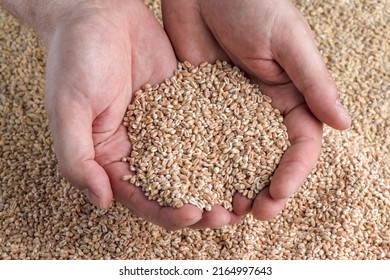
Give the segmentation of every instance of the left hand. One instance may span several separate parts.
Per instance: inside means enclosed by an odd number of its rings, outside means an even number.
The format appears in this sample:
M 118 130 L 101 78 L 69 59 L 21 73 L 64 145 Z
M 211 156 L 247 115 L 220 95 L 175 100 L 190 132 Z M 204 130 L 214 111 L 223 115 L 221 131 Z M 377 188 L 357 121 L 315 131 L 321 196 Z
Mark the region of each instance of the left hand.
M 46 106 L 56 154 L 61 174 L 74 186 L 86 193 L 91 202 L 101 208 L 108 208 L 113 198 L 144 219 L 168 229 L 173 230 L 189 226 L 202 219 L 202 212 L 194 205 L 185 205 L 179 209 L 171 207 L 161 207 L 156 201 L 148 200 L 141 189 L 120 178 L 130 172 L 128 164 L 120 160 L 130 154 L 131 146 L 126 129 L 122 124 L 124 115 L 135 91 L 145 83 L 156 84 L 173 74 L 177 64 L 172 47 L 164 31 L 142 1 L 114 0 L 83 1 L 76 0 L 72 6 L 69 1 L 52 0 L 42 4 L 57 8 L 64 4 L 65 10 L 48 12 L 51 19 L 56 14 L 60 14 L 47 29 L 47 24 L 36 29 L 45 44 L 48 54 L 46 66 Z M 44 7 L 37 6 L 35 12 L 45 11 Z M 205 226 L 214 226 L 206 221 Z
M 308 25 L 302 16 L 288 0 L 248 0 L 244 1 L 202 0 L 162 0 L 164 25 L 179 60 L 187 60 L 196 65 L 206 61 L 226 60 L 241 68 L 254 80 L 260 84 L 263 93 L 271 97 L 273 106 L 283 114 L 291 145 L 285 153 L 274 174 L 270 186 L 261 191 L 253 202 L 239 194 L 235 196 L 233 204 L 234 212 L 240 216 L 252 212 L 254 217 L 261 220 L 271 219 L 282 210 L 288 199 L 304 182 L 320 155 L 322 136 L 322 122 L 338 129 L 347 129 L 350 125 L 350 119 L 340 104 L 335 84 L 324 64 Z

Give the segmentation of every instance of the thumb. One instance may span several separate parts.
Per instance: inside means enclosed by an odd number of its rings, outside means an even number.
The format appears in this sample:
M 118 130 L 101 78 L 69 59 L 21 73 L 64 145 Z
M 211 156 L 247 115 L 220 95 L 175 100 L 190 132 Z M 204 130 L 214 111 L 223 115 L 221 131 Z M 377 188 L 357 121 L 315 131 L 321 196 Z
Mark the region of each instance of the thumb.
M 294 9 L 295 13 L 293 19 L 289 18 L 290 22 L 296 22 L 299 24 L 279 24 L 283 29 L 276 31 L 277 33 L 272 42 L 272 46 L 273 54 L 278 63 L 284 68 L 294 84 L 303 95 L 312 113 L 321 121 L 337 129 L 343 130 L 349 128 L 351 121 L 349 115 L 343 107 L 340 102 L 335 83 L 327 69 L 317 48 L 309 26 L 301 15 Z M 282 21 L 289 17 L 283 17 Z
M 54 147 L 58 162 L 61 174 L 74 186 L 86 194 L 89 200 L 96 206 L 100 208 L 108 208 L 111 202 L 113 196 L 109 178 L 104 169 L 95 160 L 95 156 L 94 145 L 92 137 L 92 114 L 83 106 L 71 99 L 66 94 L 62 94 L 59 102 L 59 98 L 52 104 L 48 104 L 48 115 L 54 143 Z M 55 103 L 62 104 L 56 107 Z

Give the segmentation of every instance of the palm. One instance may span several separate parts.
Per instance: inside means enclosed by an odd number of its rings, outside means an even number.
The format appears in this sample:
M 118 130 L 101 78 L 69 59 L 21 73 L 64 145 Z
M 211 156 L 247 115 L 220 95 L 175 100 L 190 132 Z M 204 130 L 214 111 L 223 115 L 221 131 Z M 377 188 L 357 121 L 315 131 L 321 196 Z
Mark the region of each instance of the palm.
M 300 15 L 288 1 L 193 1 L 191 5 L 186 1 L 177 1 L 163 1 L 164 24 L 179 59 L 198 64 L 205 60 L 212 61 L 219 59 L 230 61 L 241 68 L 260 84 L 263 93 L 270 96 L 273 101 L 273 106 L 279 109 L 284 116 L 290 139 L 292 145 L 286 152 L 274 175 L 270 186 L 262 191 L 256 198 L 254 203 L 240 196 L 235 196 L 234 211 L 238 214 L 244 214 L 252 210 L 253 214 L 260 219 L 269 219 L 276 215 L 283 207 L 288 197 L 301 186 L 318 158 L 320 152 L 322 133 L 322 125 L 311 111 L 317 112 L 320 118 L 332 121 L 323 111 L 323 109 L 310 100 L 310 96 L 303 95 L 302 92 L 307 90 L 306 85 L 301 82 L 306 79 L 307 73 L 297 66 L 304 65 L 307 61 L 298 61 L 305 58 L 290 41 L 308 45 L 311 51 L 318 52 L 309 31 L 308 27 Z M 196 37 L 200 39 L 195 41 L 190 39 Z M 183 17 L 183 13 L 191 16 Z M 330 80 L 329 76 L 324 78 Z M 181 25 L 181 29 L 176 28 Z
M 169 228 L 176 228 L 192 224 L 194 219 L 199 221 L 200 211 L 194 207 L 187 205 L 181 209 L 163 208 L 145 198 L 141 190 L 121 180 L 122 176 L 129 173 L 129 166 L 120 160 L 128 155 L 131 147 L 125 128 L 122 124 L 123 117 L 131 100 L 132 93 L 145 83 L 156 83 L 171 75 L 176 65 L 176 59 L 168 39 L 160 26 L 149 12 L 142 2 L 135 2 L 128 10 L 121 13 L 92 9 L 80 15 L 75 14 L 73 19 L 59 27 L 48 47 L 46 94 L 47 108 L 57 156 L 61 171 L 69 181 L 82 190 L 91 189 L 101 197 L 100 206 L 109 207 L 112 196 L 140 216 Z

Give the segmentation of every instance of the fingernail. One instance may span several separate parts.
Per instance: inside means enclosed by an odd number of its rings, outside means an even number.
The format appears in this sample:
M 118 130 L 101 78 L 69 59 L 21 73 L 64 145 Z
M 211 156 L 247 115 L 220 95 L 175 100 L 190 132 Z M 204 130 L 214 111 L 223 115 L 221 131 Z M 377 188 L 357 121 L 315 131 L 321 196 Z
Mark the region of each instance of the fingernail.
M 101 208 L 101 205 L 99 196 L 98 196 L 93 192 L 89 190 L 85 190 L 84 192 L 88 198 L 90 202 L 94 204 L 96 207 Z
M 350 122 L 350 117 L 348 113 L 343 106 L 340 101 L 341 100 L 337 100 L 336 103 L 338 110 L 340 114 L 344 118 Z

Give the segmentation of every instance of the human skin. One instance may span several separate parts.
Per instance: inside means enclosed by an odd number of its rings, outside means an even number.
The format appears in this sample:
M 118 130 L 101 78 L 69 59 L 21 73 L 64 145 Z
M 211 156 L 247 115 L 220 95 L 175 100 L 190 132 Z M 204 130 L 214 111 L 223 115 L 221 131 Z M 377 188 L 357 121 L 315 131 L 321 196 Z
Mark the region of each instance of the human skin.
M 86 194 L 92 203 L 101 208 L 108 208 L 113 198 L 124 205 L 137 215 L 171 230 L 187 227 L 200 228 L 208 227 L 215 228 L 238 222 L 242 216 L 251 211 L 258 219 L 270 219 L 283 208 L 288 196 L 301 185 L 318 157 L 322 132 L 320 119 L 329 124 L 341 129 L 348 126 L 348 120 L 339 118 L 331 102 L 337 99 L 337 93 L 330 90 L 334 84 L 330 77 L 322 80 L 322 86 L 314 85 L 307 89 L 308 83 L 298 84 L 303 80 L 313 78 L 302 76 L 298 71 L 304 64 L 299 59 L 300 51 L 294 54 L 291 49 L 257 63 L 256 57 L 245 64 L 243 57 L 235 57 L 239 52 L 234 42 L 225 49 L 219 45 L 218 36 L 229 40 L 229 35 L 215 30 L 215 35 L 202 28 L 206 26 L 207 12 L 199 19 L 200 9 L 216 12 L 220 1 L 204 2 L 195 2 L 180 7 L 182 15 L 186 15 L 189 19 L 174 31 L 168 25 L 178 20 L 168 18 L 177 12 L 176 1 L 169 1 L 172 9 L 163 2 L 167 29 L 179 60 L 187 59 L 194 63 L 224 59 L 232 61 L 261 82 L 264 92 L 273 97 L 274 103 L 284 115 L 293 145 L 286 153 L 272 181 L 271 187 L 259 194 L 254 203 L 237 195 L 234 200 L 234 212 L 229 212 L 221 206 L 214 206 L 212 211 L 202 213 L 195 206 L 186 205 L 179 209 L 159 206 L 156 202 L 148 200 L 139 188 L 121 180 L 122 176 L 129 173 L 128 164 L 121 162 L 121 158 L 128 156 L 131 146 L 122 123 L 123 117 L 132 98 L 132 93 L 146 83 L 155 84 L 172 75 L 176 65 L 176 57 L 168 38 L 161 27 L 140 0 L 95 0 L 83 1 L 37 0 L 33 1 L 13 0 L 0 0 L 1 4 L 17 17 L 31 25 L 44 43 L 47 55 L 45 97 L 50 127 L 60 171 L 68 181 Z M 325 89 L 329 104 L 316 105 L 317 93 L 309 94 L 313 90 L 318 93 Z M 316 61 L 323 77 L 327 71 L 317 57 Z M 185 44 L 188 34 L 195 36 L 190 45 Z M 194 24 L 199 24 L 195 33 L 187 33 Z M 221 25 L 234 18 L 221 18 Z M 311 42 L 312 38 L 303 36 L 303 42 Z M 248 8 L 243 5 L 239 13 L 245 13 Z M 234 0 L 223 5 L 234 5 Z M 184 35 L 182 42 L 176 39 Z M 310 48 L 312 53 L 317 49 Z M 186 34 L 182 34 L 187 26 Z
M 255 218 L 262 220 L 272 219 L 283 209 L 288 199 L 303 184 L 319 157 L 321 148 L 323 123 L 340 130 L 347 129 L 350 125 L 350 118 L 340 103 L 335 83 L 322 60 L 308 24 L 303 17 L 288 0 L 246 0 L 242 1 L 222 0 L 162 0 L 162 9 L 165 29 L 170 39 L 179 60 L 187 60 L 193 64 L 197 65 L 204 61 L 226 60 L 240 67 L 256 82 L 260 84 L 262 92 L 271 97 L 273 106 L 281 111 L 287 128 L 291 145 L 286 151 L 273 176 L 270 186 L 261 191 L 253 201 L 236 194 L 232 206 L 236 214 L 243 215 L 251 212 Z M 197 226 L 202 226 L 205 219 L 198 222 Z
M 45 95 L 46 107 L 56 155 L 61 173 L 71 184 L 84 192 L 92 203 L 101 208 L 108 208 L 113 198 L 128 208 L 137 215 L 147 220 L 170 230 L 189 227 L 203 219 L 201 210 L 192 205 L 185 205 L 181 208 L 161 207 L 157 202 L 148 200 L 142 191 L 121 178 L 130 172 L 128 164 L 120 160 L 130 154 L 131 146 L 126 129 L 122 124 L 127 107 L 132 99 L 132 94 L 145 83 L 156 84 L 173 75 L 177 61 L 169 40 L 161 26 L 141 0 L 56 1 L 52 0 L 20 1 L 0 0 L 1 4 L 17 17 L 32 26 L 44 44 L 47 54 Z M 219 205 L 206 215 L 219 217 L 202 222 L 204 226 L 214 228 L 239 221 L 240 217 L 233 213 L 229 213 Z

